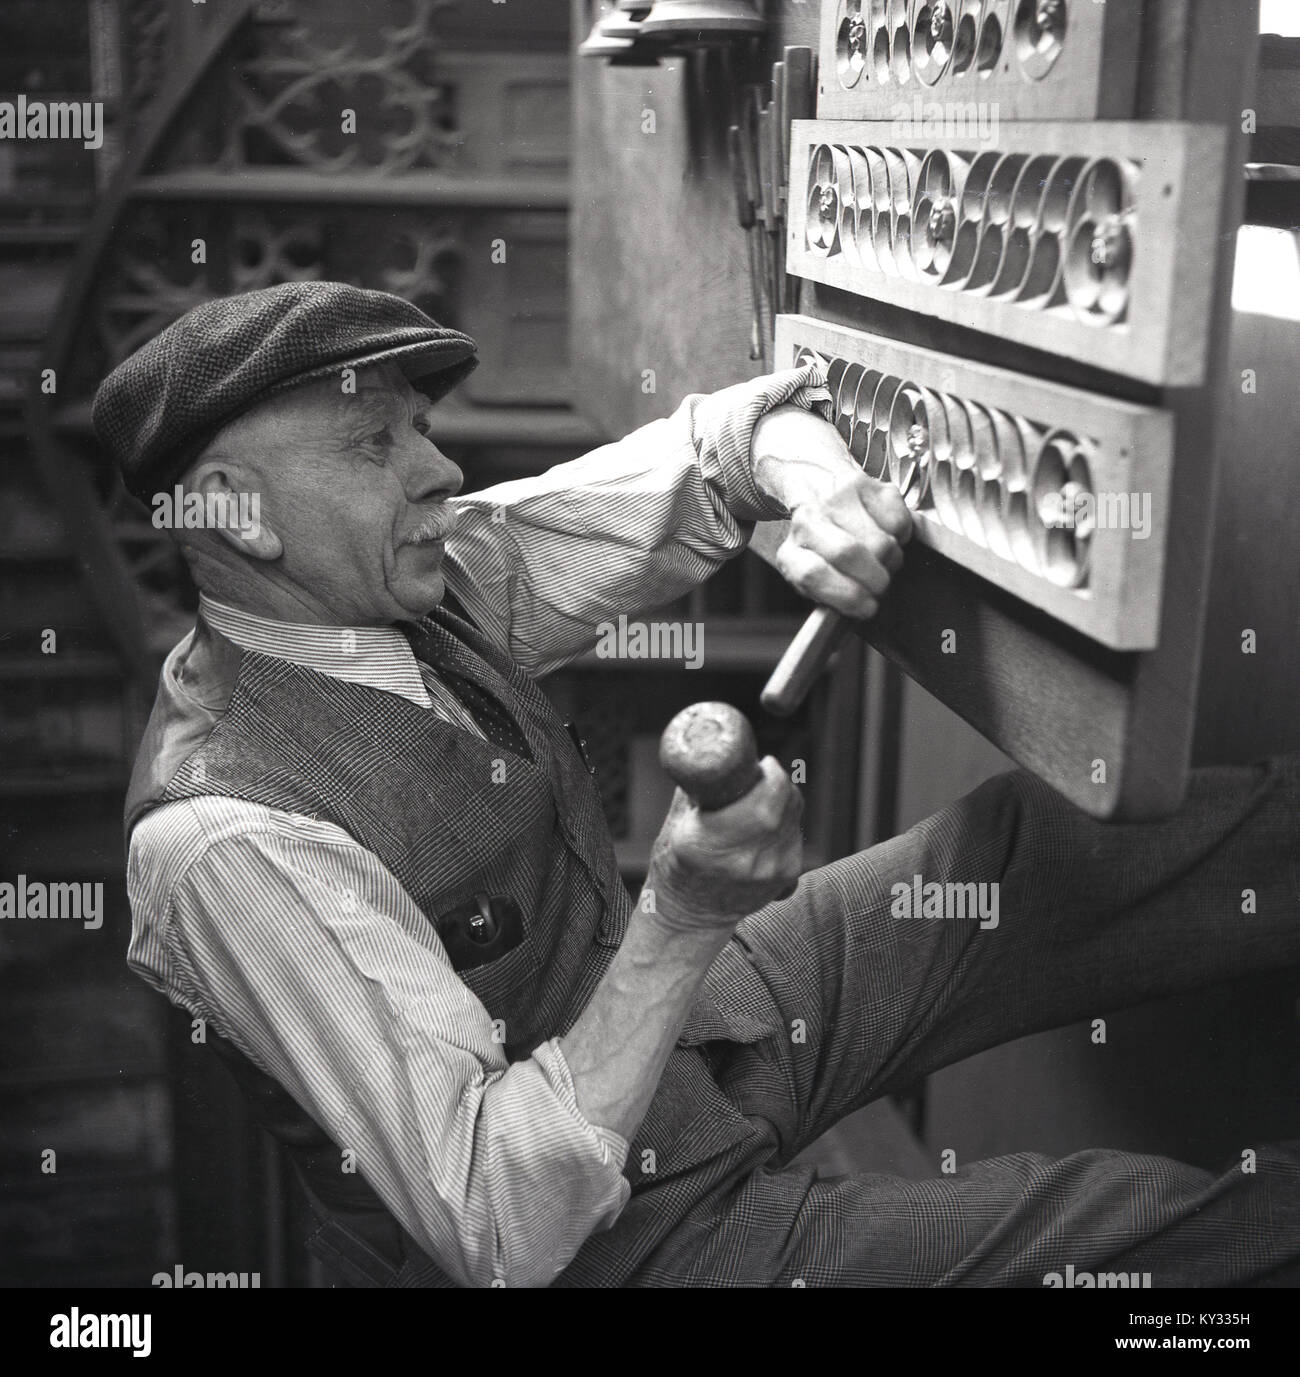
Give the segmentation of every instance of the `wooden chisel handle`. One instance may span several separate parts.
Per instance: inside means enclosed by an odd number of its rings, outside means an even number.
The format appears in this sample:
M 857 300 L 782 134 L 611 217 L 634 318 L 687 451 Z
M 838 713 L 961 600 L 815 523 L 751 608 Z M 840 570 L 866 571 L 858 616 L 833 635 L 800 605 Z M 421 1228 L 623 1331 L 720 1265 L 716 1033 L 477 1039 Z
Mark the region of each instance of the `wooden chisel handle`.
M 771 140 L 770 156 L 773 172 L 773 200 L 782 214 L 787 195 L 786 180 L 786 161 L 789 138 L 785 105 L 786 91 L 784 62 L 776 62 L 773 67 L 769 133 Z
M 848 629 L 848 621 L 843 615 L 827 607 L 818 607 L 807 618 L 772 673 L 761 695 L 761 704 L 769 714 L 779 717 L 788 717 L 796 711 L 821 673 Z
M 730 125 L 728 133 L 729 158 L 732 166 L 733 188 L 736 200 L 738 222 L 742 230 L 749 231 L 756 223 L 755 217 L 754 196 L 751 192 L 743 148 L 743 135 L 739 125 Z
M 783 134 L 783 164 L 788 174 L 791 150 L 791 125 L 793 121 L 813 118 L 815 111 L 812 49 L 805 47 L 786 47 L 784 51 L 784 82 L 785 88 Z

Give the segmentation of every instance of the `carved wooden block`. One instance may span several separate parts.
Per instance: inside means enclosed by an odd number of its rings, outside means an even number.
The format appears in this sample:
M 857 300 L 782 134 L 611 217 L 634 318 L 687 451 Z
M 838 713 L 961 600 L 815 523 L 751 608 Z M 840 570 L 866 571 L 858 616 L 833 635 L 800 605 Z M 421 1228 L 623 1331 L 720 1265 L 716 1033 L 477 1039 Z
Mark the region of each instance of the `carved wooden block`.
M 1097 3 L 1091 0 L 854 0 L 822 0 L 818 113 L 821 118 L 894 119 L 935 102 L 978 102 L 993 110 L 999 120 L 1129 118 L 1133 116 L 1142 7 L 1135 3 Z
M 1001 125 L 988 140 L 896 142 L 891 123 L 798 121 L 792 134 L 788 262 L 799 276 L 1156 384 L 1191 386 L 1202 382 L 1205 364 L 1218 206 L 1204 188 L 1221 184 L 1225 131 L 1219 127 L 1161 123 Z
M 776 324 L 777 367 L 792 366 L 813 356 L 824 367 L 835 402 L 835 422 L 855 457 L 872 477 L 894 482 L 913 511 L 917 540 L 1113 650 L 1147 650 L 1158 644 L 1172 445 L 1172 419 L 1167 413 L 967 361 L 802 316 L 782 316 Z

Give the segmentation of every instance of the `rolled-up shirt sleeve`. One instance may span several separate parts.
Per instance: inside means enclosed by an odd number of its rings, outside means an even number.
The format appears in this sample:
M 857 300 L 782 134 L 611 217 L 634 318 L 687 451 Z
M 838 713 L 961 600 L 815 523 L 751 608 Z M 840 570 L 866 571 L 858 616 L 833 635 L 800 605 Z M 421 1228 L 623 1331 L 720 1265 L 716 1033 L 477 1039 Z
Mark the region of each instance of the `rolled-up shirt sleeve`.
M 341 1148 L 416 1241 L 461 1285 L 546 1285 L 569 1263 L 589 1234 L 613 1224 L 631 1192 L 622 1172 L 628 1142 L 582 1117 L 568 1066 L 555 1039 L 511 1065 L 487 1010 L 458 977 L 426 917 L 378 858 L 331 825 L 263 809 L 267 825 L 249 829 L 242 804 L 240 825 L 214 837 L 211 816 L 193 834 L 193 855 L 178 856 L 186 832 L 170 819 L 170 855 L 148 875 L 138 836 L 132 850 L 133 903 L 158 919 L 135 938 L 130 959 L 137 971 L 212 1026 L 282 1084 Z M 170 870 L 166 897 L 145 892 Z M 169 805 L 210 813 L 215 801 Z
M 737 385 L 714 394 L 688 396 L 672 415 L 539 476 L 504 483 L 453 500 L 459 524 L 448 542 L 445 568 L 448 584 L 478 625 L 532 675 L 548 673 L 595 645 L 599 627 L 613 617 L 662 607 L 694 588 L 746 547 L 755 522 L 787 517 L 785 509 L 757 486 L 752 469 L 751 437 L 758 419 L 780 405 L 793 404 L 828 415 L 831 399 L 818 366 L 810 364 Z

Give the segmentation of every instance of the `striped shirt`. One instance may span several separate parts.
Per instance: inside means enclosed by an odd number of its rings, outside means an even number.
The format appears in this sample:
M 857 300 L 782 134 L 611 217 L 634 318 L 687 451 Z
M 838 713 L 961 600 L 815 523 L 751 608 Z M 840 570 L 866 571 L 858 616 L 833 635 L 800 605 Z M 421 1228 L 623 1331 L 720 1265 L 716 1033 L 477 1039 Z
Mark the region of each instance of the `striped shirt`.
M 626 1140 L 585 1120 L 558 1040 L 546 1040 L 527 1058 L 508 1064 L 486 1009 L 456 975 L 431 923 L 376 855 L 333 824 L 231 798 L 207 796 L 168 803 L 147 814 L 132 833 L 127 869 L 134 928 L 127 962 L 151 985 L 212 1027 L 278 1080 L 346 1152 L 410 1235 L 457 1281 L 466 1285 L 544 1285 L 564 1270 L 590 1233 L 612 1225 L 627 1200 Z M 670 602 L 746 547 L 751 522 L 787 515 L 753 480 L 749 451 L 752 426 L 769 409 L 786 402 L 823 409 L 830 400 L 814 370 L 800 368 L 684 402 L 674 415 L 548 473 L 453 499 L 459 518 L 443 565 L 449 586 L 483 631 L 534 676 L 553 670 L 594 645 L 600 623 Z M 204 618 L 237 645 L 404 698 L 476 732 L 474 719 L 395 629 L 281 624 L 205 599 Z M 181 642 L 163 669 L 163 691 L 177 710 L 203 720 L 205 686 L 178 673 L 188 642 Z

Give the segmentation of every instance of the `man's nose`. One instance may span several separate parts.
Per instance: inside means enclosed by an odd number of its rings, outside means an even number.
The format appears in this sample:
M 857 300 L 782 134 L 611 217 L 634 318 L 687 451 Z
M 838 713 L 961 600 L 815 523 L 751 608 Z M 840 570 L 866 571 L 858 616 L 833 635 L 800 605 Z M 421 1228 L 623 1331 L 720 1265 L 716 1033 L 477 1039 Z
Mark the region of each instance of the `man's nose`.
M 412 463 L 407 477 L 406 492 L 408 499 L 413 502 L 445 499 L 455 495 L 463 487 L 464 476 L 459 467 L 449 459 L 430 441 L 420 447 L 422 452 Z

